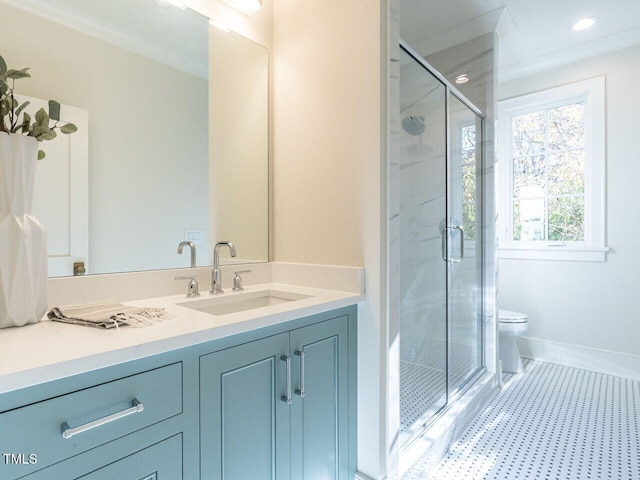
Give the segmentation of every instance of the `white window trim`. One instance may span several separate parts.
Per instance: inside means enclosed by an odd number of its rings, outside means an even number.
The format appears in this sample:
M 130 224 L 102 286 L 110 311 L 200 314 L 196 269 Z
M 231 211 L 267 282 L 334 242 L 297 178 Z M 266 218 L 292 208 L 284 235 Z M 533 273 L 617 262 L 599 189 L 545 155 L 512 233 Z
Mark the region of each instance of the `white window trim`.
M 498 102 L 498 133 L 497 192 L 500 229 L 499 258 L 583 261 L 605 261 L 608 249 L 606 245 L 605 204 L 606 122 L 605 99 L 605 76 L 595 78 L 505 100 Z M 587 141 L 585 145 L 587 161 L 585 167 L 585 242 L 527 242 L 507 240 L 513 238 L 512 233 L 513 204 L 511 200 L 512 182 L 511 150 L 512 146 L 512 117 L 551 106 L 555 103 L 562 104 L 572 100 L 586 100 L 585 124 Z

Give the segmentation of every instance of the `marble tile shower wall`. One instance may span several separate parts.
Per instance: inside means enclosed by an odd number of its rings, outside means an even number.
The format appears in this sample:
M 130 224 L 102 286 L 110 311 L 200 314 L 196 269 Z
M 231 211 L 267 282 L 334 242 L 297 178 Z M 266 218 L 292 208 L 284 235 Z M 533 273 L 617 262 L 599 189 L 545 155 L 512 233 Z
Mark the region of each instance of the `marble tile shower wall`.
M 446 130 L 444 102 L 439 94 L 436 99 L 412 103 L 400 113 L 401 119 L 411 116 L 424 116 L 425 129 L 423 135 L 411 135 L 400 129 L 399 195 L 400 227 L 400 313 L 402 336 L 425 335 L 439 339 L 444 339 L 446 324 L 441 320 L 445 310 L 446 288 L 441 248 L 442 237 L 440 231 L 445 218 L 444 208 L 446 191 L 444 134 Z M 423 92 L 416 89 L 415 96 L 419 99 Z

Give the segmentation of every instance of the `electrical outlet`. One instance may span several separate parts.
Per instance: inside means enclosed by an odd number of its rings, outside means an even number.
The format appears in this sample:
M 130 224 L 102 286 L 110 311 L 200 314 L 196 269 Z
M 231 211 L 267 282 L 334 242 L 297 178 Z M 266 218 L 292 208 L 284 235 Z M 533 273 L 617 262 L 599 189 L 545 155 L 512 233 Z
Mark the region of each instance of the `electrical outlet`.
M 185 240 L 192 242 L 197 245 L 202 245 L 204 241 L 204 229 L 185 229 Z

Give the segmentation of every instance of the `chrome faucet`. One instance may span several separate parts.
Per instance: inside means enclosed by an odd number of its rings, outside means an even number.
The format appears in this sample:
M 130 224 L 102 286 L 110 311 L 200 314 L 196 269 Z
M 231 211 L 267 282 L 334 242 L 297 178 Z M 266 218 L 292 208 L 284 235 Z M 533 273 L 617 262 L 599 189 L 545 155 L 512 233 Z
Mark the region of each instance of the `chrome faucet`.
M 184 246 L 188 246 L 190 248 L 191 258 L 191 268 L 195 268 L 196 266 L 196 247 L 194 243 L 190 241 L 183 241 L 179 244 L 177 252 L 178 254 L 182 254 Z
M 229 247 L 232 258 L 236 256 L 236 250 L 232 242 L 226 241 L 222 241 L 217 243 L 214 247 L 213 253 L 214 259 L 214 267 L 212 272 L 211 281 L 211 285 L 210 294 L 221 294 L 225 292 L 222 289 L 222 283 L 221 272 L 219 268 L 219 249 L 221 246 L 225 246 Z

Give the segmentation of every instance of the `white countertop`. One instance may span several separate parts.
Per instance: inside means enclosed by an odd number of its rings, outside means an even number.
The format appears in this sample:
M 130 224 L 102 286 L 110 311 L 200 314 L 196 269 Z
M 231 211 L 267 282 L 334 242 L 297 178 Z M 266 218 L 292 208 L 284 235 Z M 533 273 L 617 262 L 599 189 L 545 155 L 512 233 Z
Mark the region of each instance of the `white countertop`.
M 218 316 L 214 316 L 177 304 L 210 298 L 208 291 L 199 297 L 190 300 L 183 294 L 121 302 L 131 306 L 163 308 L 175 318 L 150 326 L 138 328 L 128 326 L 109 330 L 44 320 L 39 323 L 22 327 L 0 330 L 0 394 L 37 384 L 69 376 L 232 335 L 355 304 L 366 299 L 363 293 L 321 289 L 280 283 L 265 283 L 246 287 L 244 292 L 225 291 L 224 298 L 251 292 L 266 290 L 278 290 L 308 295 L 309 298 Z

